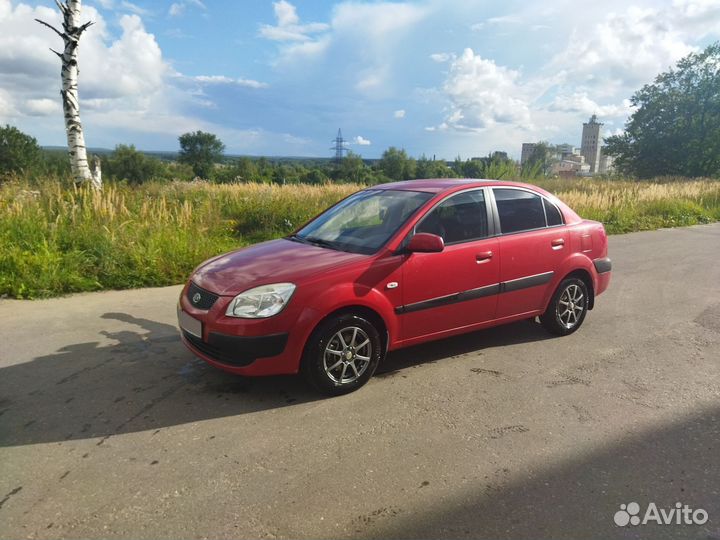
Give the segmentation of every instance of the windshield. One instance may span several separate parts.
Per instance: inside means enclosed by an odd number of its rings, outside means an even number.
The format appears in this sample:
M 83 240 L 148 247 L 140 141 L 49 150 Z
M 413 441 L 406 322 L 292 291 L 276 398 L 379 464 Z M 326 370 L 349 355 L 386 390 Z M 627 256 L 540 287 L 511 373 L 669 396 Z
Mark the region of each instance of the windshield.
M 400 190 L 364 190 L 345 199 L 315 219 L 295 234 L 292 238 L 335 249 L 368 254 L 376 252 L 420 206 L 433 196 L 429 193 Z

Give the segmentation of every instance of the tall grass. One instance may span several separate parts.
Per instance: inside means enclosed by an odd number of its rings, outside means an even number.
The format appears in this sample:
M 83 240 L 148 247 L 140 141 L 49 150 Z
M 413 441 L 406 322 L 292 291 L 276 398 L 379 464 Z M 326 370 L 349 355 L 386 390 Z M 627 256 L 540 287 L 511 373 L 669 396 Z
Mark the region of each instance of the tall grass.
M 182 282 L 199 262 L 221 252 L 288 233 L 336 201 L 363 187 L 349 184 L 333 184 L 324 186 L 248 184 L 223 185 L 177 182 L 164 183 L 154 182 L 138 187 L 107 185 L 101 193 L 75 188 L 60 181 L 47 180 L 35 185 L 16 178 L 0 185 L 0 295 L 21 298 L 47 297 L 71 292 L 167 285 Z M 541 186 L 555 193 L 584 217 L 604 222 L 610 234 L 720 220 L 720 182 L 710 180 L 674 181 L 664 180 L 639 183 L 625 181 L 577 180 L 551 180 L 539 182 Z

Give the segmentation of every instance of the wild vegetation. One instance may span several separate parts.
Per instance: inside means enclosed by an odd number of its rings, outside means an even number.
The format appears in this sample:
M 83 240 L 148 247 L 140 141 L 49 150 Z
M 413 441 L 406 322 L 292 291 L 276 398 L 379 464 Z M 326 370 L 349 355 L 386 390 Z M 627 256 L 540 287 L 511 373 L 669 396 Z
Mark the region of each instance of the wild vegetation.
M 21 298 L 47 297 L 72 292 L 168 285 L 182 282 L 197 264 L 213 255 L 252 243 L 288 234 L 322 209 L 363 186 L 351 183 L 327 183 L 323 185 L 255 183 L 217 184 L 208 182 L 150 181 L 138 186 L 125 183 L 106 184 L 102 192 L 75 187 L 69 178 L 36 180 L 15 176 L 0 186 L 0 295 Z M 540 180 L 535 182 L 558 195 L 585 217 L 603 221 L 611 234 L 669 226 L 688 225 L 720 220 L 720 182 L 707 179 L 686 180 L 675 178 L 662 178 L 649 182 L 635 182 L 624 180 Z
M 552 157 L 549 143 L 541 143 L 523 168 L 500 151 L 482 158 L 446 160 L 410 157 L 403 149 L 389 147 L 379 160 L 369 161 L 351 153 L 338 162 L 327 160 L 290 160 L 223 156 L 224 144 L 215 135 L 198 131 L 179 136 L 180 154 L 167 156 L 150 155 L 125 144 L 102 156 L 102 168 L 108 181 L 102 192 L 75 185 L 66 154 L 41 149 L 34 138 L 10 126 L 0 127 L 0 296 L 30 298 L 101 289 L 167 285 L 182 282 L 199 262 L 217 253 L 287 234 L 326 207 L 363 186 L 419 178 L 499 178 L 531 181 L 558 195 L 583 217 L 603 222 L 610 234 L 720 221 L 720 93 L 720 43 L 680 61 L 676 69 L 663 74 L 632 97 L 637 110 L 631 117 L 624 134 L 607 138 L 608 148 L 628 177 L 554 180 L 546 177 Z M 678 177 L 657 177 L 670 172 Z
M 627 122 L 623 133 L 606 138 L 608 154 L 616 156 L 616 165 L 625 173 L 645 179 L 662 174 L 690 176 L 720 176 L 720 42 L 716 42 L 700 52 L 690 54 L 678 62 L 676 67 L 658 75 L 653 83 L 645 85 L 633 95 L 630 101 L 635 110 Z

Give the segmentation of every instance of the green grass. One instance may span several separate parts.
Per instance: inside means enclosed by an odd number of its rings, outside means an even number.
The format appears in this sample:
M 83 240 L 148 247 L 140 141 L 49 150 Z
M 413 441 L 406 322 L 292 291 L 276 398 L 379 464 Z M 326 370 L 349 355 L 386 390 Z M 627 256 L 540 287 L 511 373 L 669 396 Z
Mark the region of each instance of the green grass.
M 363 186 L 340 184 L 321 186 L 297 185 L 275 186 L 263 184 L 216 185 L 204 183 L 154 182 L 138 187 L 108 184 L 102 193 L 76 189 L 61 181 L 47 180 L 38 184 L 18 179 L 0 184 L 0 296 L 27 298 L 49 297 L 73 292 L 169 285 L 183 282 L 197 264 L 216 254 L 288 233 L 336 201 Z M 720 182 L 711 180 L 660 179 L 652 182 L 631 182 L 620 180 L 548 180 L 537 183 L 556 194 L 584 217 L 604 222 L 609 233 L 613 234 L 664 227 L 681 226 L 720 220 Z

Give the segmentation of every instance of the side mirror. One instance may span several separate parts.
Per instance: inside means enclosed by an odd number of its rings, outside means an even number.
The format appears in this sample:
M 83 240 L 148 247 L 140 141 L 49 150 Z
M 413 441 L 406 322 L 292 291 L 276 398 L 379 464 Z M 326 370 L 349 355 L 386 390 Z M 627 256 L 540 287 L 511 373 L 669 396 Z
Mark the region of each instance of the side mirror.
M 407 246 L 407 251 L 412 252 L 423 252 L 427 253 L 436 252 L 440 252 L 444 250 L 444 242 L 443 238 L 437 235 L 429 233 L 416 233 L 410 240 Z

